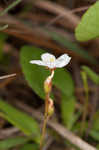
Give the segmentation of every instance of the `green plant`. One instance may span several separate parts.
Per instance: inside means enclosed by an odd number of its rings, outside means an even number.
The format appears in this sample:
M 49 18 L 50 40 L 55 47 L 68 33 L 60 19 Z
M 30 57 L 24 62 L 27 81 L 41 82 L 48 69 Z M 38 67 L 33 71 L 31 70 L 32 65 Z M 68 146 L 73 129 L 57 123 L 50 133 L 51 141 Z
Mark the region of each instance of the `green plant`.
M 85 41 L 93 39 L 99 37 L 99 20 L 98 22 L 99 18 L 99 1 L 98 1 L 90 7 L 84 14 L 82 17 L 82 18 L 75 31 L 75 35 L 77 39 L 77 40 L 81 41 Z

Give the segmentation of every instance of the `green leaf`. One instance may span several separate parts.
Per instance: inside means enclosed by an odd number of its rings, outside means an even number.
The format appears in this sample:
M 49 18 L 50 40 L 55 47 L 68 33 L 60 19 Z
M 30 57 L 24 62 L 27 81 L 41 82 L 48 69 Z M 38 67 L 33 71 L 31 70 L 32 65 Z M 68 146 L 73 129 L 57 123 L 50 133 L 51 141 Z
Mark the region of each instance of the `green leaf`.
M 22 150 L 38 150 L 39 149 L 37 145 L 35 144 L 26 144 L 21 148 L 19 149 Z
M 72 97 L 74 94 L 74 84 L 72 79 L 69 73 L 70 72 L 68 72 L 63 68 L 58 68 L 60 69 L 56 69 L 55 74 L 53 81 L 53 85 L 54 85 L 60 89 L 64 94 L 70 97 Z
M 93 121 L 93 125 L 92 129 L 97 130 L 99 130 L 99 118 L 97 118 L 97 119 Z
M 72 128 L 72 131 L 79 135 L 80 135 L 81 131 L 82 123 L 81 121 L 76 121 Z M 83 133 L 82 137 L 83 136 L 84 136 L 86 132 L 86 131 L 88 128 L 88 121 L 85 121 L 85 127 Z M 79 118 L 81 116 L 82 112 L 80 110 L 78 113 Z
M 3 113 L 3 117 L 6 119 L 15 126 L 17 127 L 25 133 L 26 135 L 31 136 L 33 135 L 34 137 L 33 139 L 37 142 L 41 141 L 40 140 L 40 130 L 37 123 L 33 118 L 22 112 L 18 110 L 6 103 L 2 100 L 0 100 L 0 109 Z M 2 115 L 1 113 L 0 115 Z
M 9 138 L 5 140 L 1 140 L 0 143 L 0 150 L 3 150 L 11 148 L 17 146 L 15 145 L 20 145 L 26 143 L 28 140 L 28 138 L 24 137 L 12 137 L 14 138 Z
M 47 32 L 51 37 L 52 39 L 58 42 L 63 46 L 66 48 L 69 48 L 67 49 L 77 54 L 83 58 L 84 58 L 90 62 L 90 63 L 94 64 L 98 64 L 98 61 L 92 56 L 83 48 L 81 47 L 76 43 L 71 41 L 65 37 L 55 32 L 51 32 L 47 31 Z
M 72 97 L 68 97 L 64 94 L 62 94 L 61 110 L 62 118 L 64 124 L 67 128 L 71 129 L 74 122 L 74 118 L 75 104 L 76 102 L 74 97 L 70 98 Z
M 99 143 L 96 147 L 98 150 L 99 150 Z
M 29 60 L 40 60 L 41 58 L 41 54 L 47 52 L 45 51 L 35 47 L 29 46 L 24 46 L 21 50 L 20 58 L 20 62 L 22 67 L 22 69 L 26 79 L 33 90 L 43 99 L 45 98 L 45 95 L 43 87 L 44 82 L 48 75 L 50 75 L 50 72 L 49 71 L 45 69 L 45 67 L 40 66 L 28 63 L 31 61 Z M 55 74 L 53 81 L 53 84 L 61 90 L 62 90 L 62 92 L 69 96 L 72 96 L 74 93 L 74 84 L 72 79 L 69 73 L 62 68 L 63 69 L 56 69 Z
M 93 119 L 92 130 L 99 130 L 99 111 L 98 111 L 94 114 Z
M 89 133 L 91 137 L 95 138 L 94 139 L 99 141 L 99 111 L 98 111 L 94 114 L 93 118 L 93 122 L 90 133 Z
M 95 140 L 99 141 L 99 131 L 91 130 L 89 134 L 91 134 L 89 135 L 95 139 Z
M 90 78 L 95 84 L 99 84 L 99 75 L 98 75 L 88 67 L 87 66 L 83 66 L 82 68 L 87 74 Z
M 89 8 L 83 16 L 81 20 L 81 21 L 77 27 L 75 31 L 75 35 L 77 39 L 77 40 L 81 41 L 85 41 L 90 40 L 94 38 L 99 37 L 99 20 L 98 22 L 99 18 L 99 1 L 96 2 L 96 3 Z
M 24 74 L 26 79 L 33 90 L 42 98 L 46 97 L 45 96 L 45 94 L 43 88 L 44 81 L 46 78 L 50 73 L 46 70 L 44 69 L 46 68 L 36 65 L 30 64 L 30 60 L 34 60 L 41 59 L 40 57 L 42 53 L 46 52 L 42 50 L 40 50 L 37 48 L 32 47 L 28 46 L 24 46 L 21 50 L 20 58 L 20 62 L 22 67 L 22 70 Z

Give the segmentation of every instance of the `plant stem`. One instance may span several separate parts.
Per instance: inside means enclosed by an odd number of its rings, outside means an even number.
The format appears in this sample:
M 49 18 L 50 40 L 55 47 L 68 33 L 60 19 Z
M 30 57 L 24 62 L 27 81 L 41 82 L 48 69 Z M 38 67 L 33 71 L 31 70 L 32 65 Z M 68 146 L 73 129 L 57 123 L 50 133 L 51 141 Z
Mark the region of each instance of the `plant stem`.
M 87 76 L 85 72 L 81 72 L 82 77 L 83 81 L 83 83 L 85 91 L 85 101 L 83 111 L 82 121 L 81 128 L 81 135 L 83 135 L 85 128 L 85 123 L 87 115 L 87 111 L 89 98 L 89 92 L 88 87 Z
M 45 109 L 44 120 L 43 124 L 42 133 L 40 144 L 40 150 L 42 150 L 43 143 L 45 135 L 47 122 L 48 118 L 48 104 L 49 94 L 46 95 L 45 104 Z
M 46 93 L 45 102 L 45 107 L 44 120 L 42 130 L 42 134 L 40 144 L 40 150 L 42 150 L 43 144 L 44 139 L 46 131 L 47 122 L 49 118 L 48 111 L 49 104 L 50 94 L 51 90 L 50 92 Z M 50 79 L 50 85 L 52 89 L 52 81 L 54 74 L 54 70 L 51 70 L 51 74 L 48 78 Z

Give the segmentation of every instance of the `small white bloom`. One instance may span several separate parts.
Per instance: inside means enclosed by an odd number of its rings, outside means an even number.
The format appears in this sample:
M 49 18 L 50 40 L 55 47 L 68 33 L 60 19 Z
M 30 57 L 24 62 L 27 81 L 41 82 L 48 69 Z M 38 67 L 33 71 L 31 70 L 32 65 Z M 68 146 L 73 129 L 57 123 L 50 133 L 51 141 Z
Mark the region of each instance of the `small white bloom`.
M 57 68 L 61 68 L 67 65 L 70 61 L 71 57 L 70 57 L 66 54 L 64 54 L 58 58 L 56 60 L 55 56 L 49 53 L 45 53 L 41 55 L 41 59 L 43 60 L 34 60 L 30 61 L 30 63 L 39 65 L 48 67 L 48 68 L 52 69 Z

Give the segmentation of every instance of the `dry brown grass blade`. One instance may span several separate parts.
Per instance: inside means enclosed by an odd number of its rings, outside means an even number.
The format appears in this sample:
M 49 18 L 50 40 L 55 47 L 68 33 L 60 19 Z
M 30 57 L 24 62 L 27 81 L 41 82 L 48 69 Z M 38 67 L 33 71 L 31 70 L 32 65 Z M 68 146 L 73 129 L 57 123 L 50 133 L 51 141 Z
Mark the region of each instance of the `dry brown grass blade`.
M 67 53 L 69 54 L 77 60 L 81 62 L 87 62 L 88 64 L 87 60 L 85 60 L 82 58 L 76 53 L 65 48 L 61 45 L 52 40 L 51 39 L 47 33 L 38 26 L 39 27 L 35 26 L 31 27 L 27 25 L 26 25 L 22 22 L 20 20 L 16 19 L 9 15 L 5 15 L 4 17 L 0 17 L 0 23 L 3 24 L 9 24 L 9 28 L 6 29 L 1 32 L 4 32 L 8 34 L 23 40 L 29 43 L 31 43 L 38 46 L 43 48 L 46 49 L 50 50 L 50 52 L 55 54 L 57 55 L 58 53 L 58 55 L 63 53 Z M 61 34 L 60 33 L 60 30 L 59 33 L 57 29 L 57 33 Z
M 61 15 L 59 15 L 53 19 L 46 25 L 47 27 L 57 22 L 64 26 L 66 23 L 66 28 L 67 26 L 67 22 L 65 22 L 63 18 L 65 16 Z M 72 13 L 74 13 L 86 10 L 90 7 L 86 6 L 85 7 L 77 8 L 70 11 Z M 61 21 L 60 22 L 60 20 L 61 20 Z M 62 22 L 62 20 L 63 20 L 63 21 Z
M 62 15 L 66 20 L 67 27 L 68 25 L 69 27 L 70 28 L 74 30 L 75 26 L 76 27 L 80 20 L 79 17 L 78 18 L 75 14 L 71 13 L 71 11 L 66 8 L 64 8 L 52 2 L 48 1 L 36 1 L 35 0 L 34 5 L 38 7 L 46 10 L 51 13 L 53 13 L 57 15 Z
M 12 74 L 6 75 L 3 76 L 0 76 L 0 80 L 10 78 L 16 76 L 16 73 Z
M 54 24 L 59 25 L 62 27 L 69 28 L 70 24 L 69 24 L 65 21 L 67 20 L 63 18 L 63 17 L 62 15 L 60 20 L 59 17 L 61 16 L 58 16 L 54 18 L 49 16 L 45 14 L 30 14 L 30 13 L 26 15 L 25 18 L 27 18 L 33 21 L 34 22 L 41 23 L 42 22 L 47 25 L 44 26 L 48 26 L 50 24 L 51 26 L 54 20 Z
M 1 130 L 0 128 L 0 140 L 2 140 L 10 137 L 11 136 L 12 136 L 20 131 L 18 130 L 20 129 L 13 127 L 5 129 Z
M 37 28 L 38 27 L 33 27 L 33 30 L 32 28 L 27 26 L 20 21 L 12 17 L 12 16 L 7 15 L 4 17 L 0 17 L 0 23 L 5 23 L 9 24 L 9 28 L 8 28 L 1 32 L 4 32 L 8 34 L 23 40 L 29 43 L 32 43 L 38 46 L 48 49 L 53 53 L 58 54 L 58 55 L 62 53 L 67 53 L 71 55 L 78 60 L 81 61 L 83 60 L 83 62 L 86 61 L 80 58 L 82 57 L 77 57 L 79 56 L 75 53 L 71 51 L 70 51 L 62 46 L 58 44 L 51 40 L 47 34 L 41 29 L 39 27 Z
M 26 26 L 25 25 L 14 18 L 10 16 L 7 15 L 7 16 L 1 18 L 0 16 L 0 23 L 3 23 L 1 24 L 5 23 L 9 24 L 9 28 L 8 28 L 2 32 L 8 33 L 10 35 L 14 36 L 23 40 L 29 43 L 32 43 L 36 45 L 51 49 L 53 50 L 53 49 L 61 52 L 61 49 L 63 48 L 61 48 L 56 44 L 49 39 L 43 32 L 41 33 L 40 34 L 40 30 L 36 29 L 35 27 L 32 29 Z

